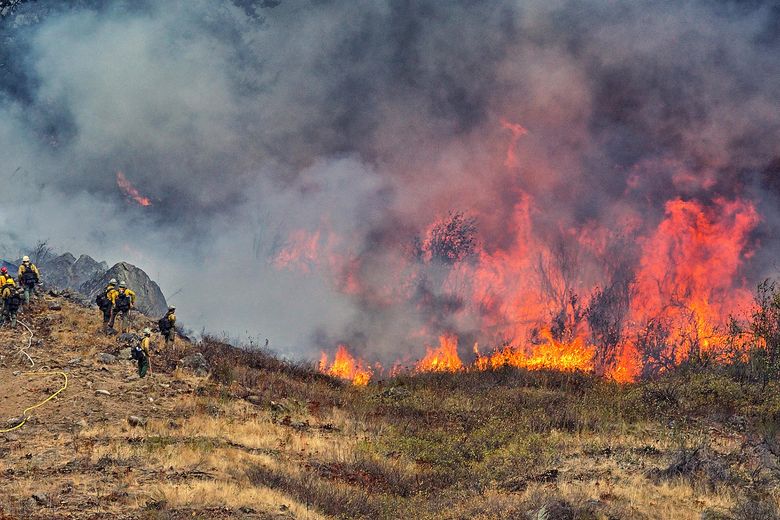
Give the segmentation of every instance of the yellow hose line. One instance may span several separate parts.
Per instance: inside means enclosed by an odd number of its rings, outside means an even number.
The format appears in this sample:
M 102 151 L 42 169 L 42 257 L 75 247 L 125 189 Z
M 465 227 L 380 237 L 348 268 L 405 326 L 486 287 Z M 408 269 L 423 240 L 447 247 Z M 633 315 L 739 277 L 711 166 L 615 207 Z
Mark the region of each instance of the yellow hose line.
M 5 433 L 13 431 L 20 428 L 28 421 L 29 417 L 28 413 L 53 399 L 67 388 L 68 384 L 68 377 L 66 373 L 61 371 L 50 371 L 46 372 L 26 372 L 25 375 L 49 375 L 56 374 L 61 375 L 64 379 L 62 387 L 44 400 L 27 408 L 23 412 L 23 420 L 17 425 L 8 429 L 0 430 L 0 433 Z

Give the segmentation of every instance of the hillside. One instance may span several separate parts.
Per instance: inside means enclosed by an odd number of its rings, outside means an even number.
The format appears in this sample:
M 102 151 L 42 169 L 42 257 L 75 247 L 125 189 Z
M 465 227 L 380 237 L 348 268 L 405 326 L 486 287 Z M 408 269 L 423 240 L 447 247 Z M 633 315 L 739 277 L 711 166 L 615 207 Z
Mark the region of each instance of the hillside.
M 210 518 L 523 518 L 536 519 L 599 518 L 757 519 L 776 518 L 779 475 L 780 395 L 776 384 L 760 385 L 737 381 L 706 371 L 680 372 L 652 384 L 620 385 L 585 375 L 503 369 L 491 372 L 405 376 L 363 387 L 349 386 L 302 366 L 286 364 L 263 352 L 248 353 L 208 339 L 198 345 L 180 343 L 178 351 L 162 353 L 152 359 L 153 375 L 139 381 L 131 361 L 113 360 L 100 353 L 118 354 L 123 345 L 99 333 L 98 312 L 49 295 L 20 317 L 34 333 L 28 352 L 35 366 L 20 352 L 31 336 L 22 328 L 0 331 L 0 419 L 7 421 L 60 388 L 60 375 L 30 376 L 27 371 L 62 371 L 68 374 L 67 390 L 32 412 L 32 418 L 18 430 L 0 436 L 0 518 L 157 519 Z M 176 367 L 179 357 L 199 350 L 211 363 L 210 377 Z

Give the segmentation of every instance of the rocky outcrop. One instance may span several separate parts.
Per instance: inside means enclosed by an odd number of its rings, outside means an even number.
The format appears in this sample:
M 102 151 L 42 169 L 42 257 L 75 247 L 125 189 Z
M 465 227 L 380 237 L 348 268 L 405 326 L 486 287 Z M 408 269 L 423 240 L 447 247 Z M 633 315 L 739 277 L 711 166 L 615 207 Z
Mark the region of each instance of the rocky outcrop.
M 50 259 L 37 266 L 41 271 L 42 279 L 48 288 L 59 290 L 79 290 L 82 285 L 102 275 L 109 268 L 105 262 L 98 262 L 87 255 L 81 255 L 77 260 L 70 252 Z
M 162 317 L 167 310 L 167 302 L 160 288 L 142 269 L 125 262 L 120 262 L 109 269 L 105 262 L 99 262 L 87 255 L 81 255 L 78 259 L 69 252 L 58 256 L 51 255 L 45 260 L 37 264 L 41 274 L 41 279 L 46 289 L 67 297 L 71 300 L 88 305 L 94 303 L 97 293 L 104 289 L 110 279 L 114 278 L 120 281 L 125 281 L 137 296 L 136 309 L 147 316 L 154 318 Z M 18 265 L 4 261 L 0 261 L 12 273 L 17 274 Z
M 110 279 L 114 278 L 119 281 L 125 281 L 129 288 L 135 292 L 137 297 L 136 309 L 149 317 L 158 318 L 164 315 L 167 310 L 167 303 L 159 286 L 141 269 L 126 262 L 120 262 L 100 276 L 93 278 L 79 287 L 79 291 L 86 295 L 93 301 L 99 291 L 103 290 Z

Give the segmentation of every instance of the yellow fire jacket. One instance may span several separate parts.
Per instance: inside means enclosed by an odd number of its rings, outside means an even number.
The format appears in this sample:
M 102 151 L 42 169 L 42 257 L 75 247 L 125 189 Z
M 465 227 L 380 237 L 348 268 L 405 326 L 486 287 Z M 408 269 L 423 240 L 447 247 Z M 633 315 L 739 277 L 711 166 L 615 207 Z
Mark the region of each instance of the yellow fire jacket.
M 107 295 L 114 306 L 116 306 L 116 302 L 120 294 L 120 290 L 114 290 L 107 294 Z M 134 292 L 129 289 L 125 289 L 123 293 L 130 298 L 131 309 L 135 304 L 136 296 Z
M 23 262 L 19 267 L 18 272 L 18 276 L 17 278 L 21 283 L 23 274 L 26 272 L 28 266 L 26 266 Z M 36 274 L 37 277 L 40 278 L 40 274 L 37 267 L 34 264 L 30 263 L 29 265 L 29 269 Z

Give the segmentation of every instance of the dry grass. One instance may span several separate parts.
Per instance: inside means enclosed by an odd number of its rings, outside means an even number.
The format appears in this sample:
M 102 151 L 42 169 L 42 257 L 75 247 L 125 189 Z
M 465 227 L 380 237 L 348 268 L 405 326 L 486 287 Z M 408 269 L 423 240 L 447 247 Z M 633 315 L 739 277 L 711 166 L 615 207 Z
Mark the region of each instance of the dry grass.
M 72 377 L 67 396 L 40 410 L 20 440 L 0 446 L 0 459 L 15 471 L 0 481 L 1 515 L 48 518 L 64 512 L 84 519 L 106 514 L 116 518 L 188 518 L 200 514 L 215 519 L 275 515 L 300 518 L 537 518 L 542 513 L 550 518 L 698 518 L 705 509 L 728 512 L 734 520 L 745 520 L 773 514 L 763 506 L 777 503 L 778 480 L 761 460 L 775 455 L 749 447 L 764 441 L 771 448 L 777 440 L 780 401 L 774 388 L 735 384 L 720 376 L 704 373 L 623 388 L 580 374 L 502 370 L 487 373 L 441 374 L 406 377 L 357 389 L 317 374 L 304 365 L 289 365 L 263 352 L 235 351 L 211 339 L 202 348 L 212 360 L 220 358 L 211 380 L 175 368 L 177 352 L 163 352 L 153 360 L 154 377 L 139 382 L 130 363 L 105 366 L 93 362 L 97 353 L 118 351 L 116 339 L 94 333 L 101 327 L 99 313 L 65 302 L 61 312 L 29 312 L 37 340 L 29 351 L 41 365 L 66 368 Z M 13 389 L 0 400 L 10 415 L 53 382 L 21 383 L 11 373 L 25 366 L 14 354 L 27 341 L 21 332 L 0 329 L 0 349 L 5 367 L 0 366 L 0 388 Z M 701 446 L 704 460 L 678 471 L 675 461 Z M 52 497 L 52 505 L 30 508 L 30 496 L 41 491 Z M 148 417 L 145 427 L 130 427 L 127 415 Z M 111 397 L 95 396 L 97 387 L 111 391 Z M 736 411 L 744 415 L 735 426 L 730 419 Z M 64 365 L 78 356 L 83 362 Z M 75 424 L 84 417 L 88 426 Z
M 184 507 L 196 509 L 202 508 L 223 507 L 234 509 L 278 511 L 288 511 L 293 514 L 295 518 L 310 520 L 317 520 L 325 518 L 315 511 L 279 492 L 271 489 L 254 486 L 249 486 L 244 482 L 237 482 L 233 480 L 204 482 L 200 481 L 181 484 L 161 484 L 153 487 L 149 493 L 149 498 L 154 501 L 163 502 L 166 507 Z

